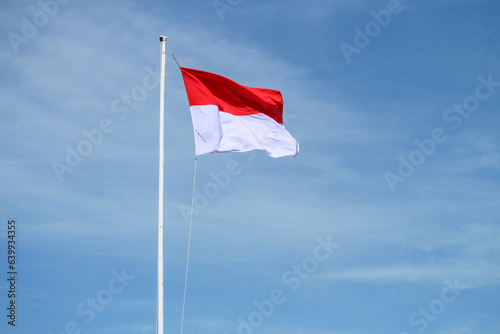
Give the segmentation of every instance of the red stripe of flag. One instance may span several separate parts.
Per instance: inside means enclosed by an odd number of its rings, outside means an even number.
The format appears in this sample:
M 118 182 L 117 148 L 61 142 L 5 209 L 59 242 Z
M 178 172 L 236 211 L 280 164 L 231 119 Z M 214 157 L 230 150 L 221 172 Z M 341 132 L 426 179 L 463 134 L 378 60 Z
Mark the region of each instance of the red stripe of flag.
M 273 119 L 281 125 L 283 122 L 283 101 L 281 93 L 276 90 L 243 86 L 225 77 L 213 73 L 187 68 L 181 67 L 182 73 L 186 88 L 190 106 L 205 105 L 216 105 L 221 112 L 225 112 L 237 116 L 251 115 L 261 113 L 266 115 Z

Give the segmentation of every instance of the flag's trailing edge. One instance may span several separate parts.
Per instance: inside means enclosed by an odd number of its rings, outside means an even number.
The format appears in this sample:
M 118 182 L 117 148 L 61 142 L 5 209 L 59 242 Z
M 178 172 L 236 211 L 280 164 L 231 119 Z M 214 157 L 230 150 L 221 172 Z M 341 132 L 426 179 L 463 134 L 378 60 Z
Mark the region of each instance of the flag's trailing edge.
M 225 77 L 215 74 L 198 70 L 181 67 L 183 77 L 189 102 L 195 136 L 196 155 L 219 152 L 243 152 L 256 149 L 263 150 L 272 157 L 295 156 L 299 153 L 299 144 L 284 127 L 282 118 L 283 110 L 283 100 L 280 92 L 272 89 L 255 88 L 243 86 Z

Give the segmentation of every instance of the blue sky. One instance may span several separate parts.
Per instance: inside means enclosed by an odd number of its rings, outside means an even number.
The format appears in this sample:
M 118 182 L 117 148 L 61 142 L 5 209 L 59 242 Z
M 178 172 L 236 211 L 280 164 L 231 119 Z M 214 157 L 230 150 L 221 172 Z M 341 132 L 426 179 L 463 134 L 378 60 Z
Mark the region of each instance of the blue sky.
M 0 190 L 2 277 L 7 277 L 7 220 L 17 219 L 17 315 L 15 328 L 7 324 L 7 280 L 1 279 L 1 333 L 86 333 L 90 334 L 155 333 L 158 174 L 159 34 L 168 36 L 168 44 L 181 65 L 226 76 L 244 85 L 277 89 L 283 93 L 285 126 L 300 143 L 299 156 L 274 159 L 261 152 L 204 155 L 198 158 L 197 188 L 184 333 L 341 334 L 433 333 L 442 334 L 499 334 L 500 265 L 500 163 L 499 134 L 500 72 L 499 1 L 440 0 L 196 1 L 85 1 L 72 0 L 4 1 L 0 4 L 1 56 Z M 188 103 L 179 69 L 169 56 L 166 67 L 165 286 L 166 333 L 179 333 L 188 235 L 185 208 L 190 206 L 193 181 L 194 141 Z

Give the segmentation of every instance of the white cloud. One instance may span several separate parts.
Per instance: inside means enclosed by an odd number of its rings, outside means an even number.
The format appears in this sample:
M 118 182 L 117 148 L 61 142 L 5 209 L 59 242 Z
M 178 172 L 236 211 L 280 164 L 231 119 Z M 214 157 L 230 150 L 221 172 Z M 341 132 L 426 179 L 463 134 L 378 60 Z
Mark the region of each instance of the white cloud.
M 500 277 L 500 272 L 496 263 L 490 262 L 476 262 L 464 264 L 461 262 L 449 262 L 451 263 L 433 264 L 384 266 L 370 267 L 363 267 L 333 271 L 319 276 L 318 279 L 322 280 L 326 280 L 334 284 L 350 282 L 351 283 L 386 284 L 402 284 L 406 283 L 421 284 L 441 284 L 445 279 L 452 280 L 457 279 L 460 284 L 465 288 L 479 288 L 484 286 L 498 284 Z

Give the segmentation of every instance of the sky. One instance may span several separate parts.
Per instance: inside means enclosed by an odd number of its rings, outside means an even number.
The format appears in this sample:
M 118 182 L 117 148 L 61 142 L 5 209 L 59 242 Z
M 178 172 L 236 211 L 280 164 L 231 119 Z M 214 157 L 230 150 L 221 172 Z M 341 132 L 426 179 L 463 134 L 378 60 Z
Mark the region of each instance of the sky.
M 0 201 L 1 333 L 83 334 L 156 333 L 157 258 L 160 34 L 167 36 L 168 45 L 182 66 L 220 74 L 246 86 L 279 89 L 284 97 L 284 126 L 301 145 L 297 157 L 271 158 L 261 151 L 199 155 L 198 160 L 183 333 L 217 334 L 416 334 L 500 334 L 500 131 L 500 70 L 499 1 L 490 0 L 341 0 L 291 1 L 231 0 L 155 1 L 3 0 L 0 5 Z M 194 169 L 194 139 L 187 98 L 179 68 L 169 54 L 166 64 L 165 125 L 165 333 L 180 333 Z M 15 275 L 8 268 L 8 226 L 15 225 Z M 15 302 L 14 325 L 8 307 Z

